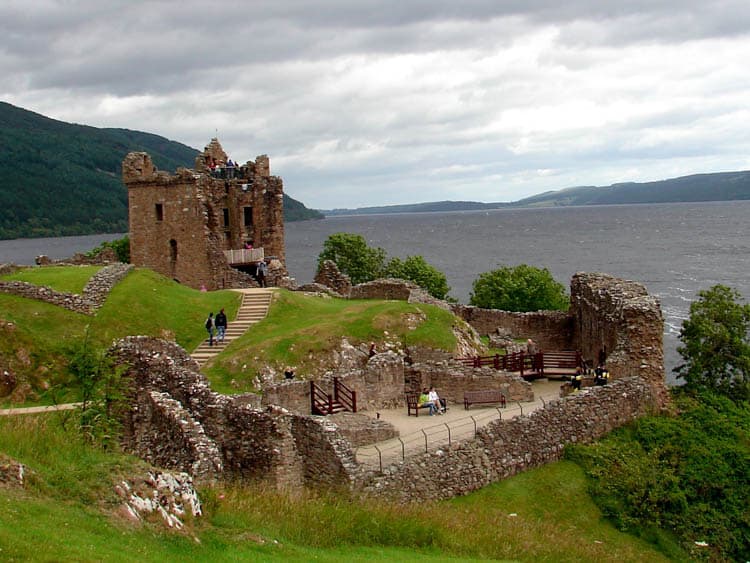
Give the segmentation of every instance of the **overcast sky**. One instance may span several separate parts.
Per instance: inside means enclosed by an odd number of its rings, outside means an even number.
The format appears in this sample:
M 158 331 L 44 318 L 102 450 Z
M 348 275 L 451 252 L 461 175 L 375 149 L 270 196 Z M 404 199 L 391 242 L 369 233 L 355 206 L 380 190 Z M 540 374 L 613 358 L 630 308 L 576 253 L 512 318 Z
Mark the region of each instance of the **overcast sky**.
M 266 152 L 271 158 L 272 173 L 283 177 L 286 192 L 313 208 L 352 207 L 444 200 L 510 201 L 551 189 L 661 179 L 694 173 L 749 169 L 750 161 L 750 3 L 746 0 L 571 0 L 434 0 L 224 1 L 1 0 L 0 11 L 0 100 L 58 119 L 100 127 L 122 127 L 155 133 L 200 149 L 216 134 L 231 157 L 244 162 Z

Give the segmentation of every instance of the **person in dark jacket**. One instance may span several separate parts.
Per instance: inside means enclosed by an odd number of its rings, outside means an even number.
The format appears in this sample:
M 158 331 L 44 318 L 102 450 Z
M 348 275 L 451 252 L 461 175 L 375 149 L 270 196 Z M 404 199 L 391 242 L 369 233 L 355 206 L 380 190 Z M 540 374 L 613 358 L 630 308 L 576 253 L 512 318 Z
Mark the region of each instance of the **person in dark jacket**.
M 214 326 L 213 312 L 210 312 L 208 317 L 205 322 L 205 327 L 208 333 L 209 337 L 209 346 L 213 346 Z
M 223 343 L 225 338 L 225 334 L 227 326 L 227 318 L 225 314 L 223 307 L 217 315 L 216 315 L 214 323 L 217 331 L 217 343 Z

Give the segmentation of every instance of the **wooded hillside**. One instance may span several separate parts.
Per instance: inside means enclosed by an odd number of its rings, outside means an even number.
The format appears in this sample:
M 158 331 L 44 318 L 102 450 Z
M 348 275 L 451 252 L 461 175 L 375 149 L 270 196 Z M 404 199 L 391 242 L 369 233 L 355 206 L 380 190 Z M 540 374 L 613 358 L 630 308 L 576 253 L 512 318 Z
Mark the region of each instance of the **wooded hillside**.
M 121 180 L 121 162 L 129 151 L 149 152 L 157 168 L 173 172 L 178 166 L 193 167 L 198 150 L 157 135 L 124 129 L 104 129 L 60 122 L 0 101 L 0 239 L 87 234 L 111 232 L 127 232 L 127 192 Z M 323 217 L 318 213 L 284 194 L 285 220 L 290 221 Z

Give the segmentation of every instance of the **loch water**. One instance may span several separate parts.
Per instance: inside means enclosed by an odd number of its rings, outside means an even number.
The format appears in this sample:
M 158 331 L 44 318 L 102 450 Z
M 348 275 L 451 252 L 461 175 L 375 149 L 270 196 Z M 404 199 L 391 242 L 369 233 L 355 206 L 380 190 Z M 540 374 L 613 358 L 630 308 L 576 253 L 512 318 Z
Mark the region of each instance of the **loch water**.
M 728 202 L 570 207 L 529 209 L 502 209 L 493 211 L 336 217 L 286 225 L 287 264 L 291 274 L 301 281 L 309 281 L 314 275 L 317 257 L 327 236 L 338 231 L 362 234 L 371 246 L 381 246 L 392 256 L 422 255 L 427 261 L 446 274 L 452 295 L 464 304 L 468 302 L 473 282 L 480 273 L 505 265 L 526 264 L 548 268 L 555 278 L 568 288 L 572 274 L 579 271 L 602 272 L 643 283 L 651 294 L 659 298 L 665 322 L 664 332 L 666 380 L 674 384 L 673 368 L 680 362 L 677 351 L 679 329 L 698 290 L 720 283 L 734 288 L 750 300 L 750 201 Z
M 422 255 L 430 263 L 446 274 L 452 295 L 464 304 L 468 302 L 473 281 L 481 273 L 505 265 L 525 264 L 548 268 L 555 278 L 567 287 L 571 276 L 577 271 L 604 272 L 643 283 L 651 294 L 659 297 L 665 321 L 665 361 L 667 382 L 675 382 L 671 370 L 678 363 L 677 336 L 697 291 L 719 283 L 735 288 L 746 298 L 750 298 L 750 201 L 726 202 L 572 207 L 461 212 L 332 217 L 324 220 L 286 223 L 287 268 L 301 284 L 312 280 L 323 242 L 331 233 L 348 232 L 362 234 L 371 246 L 382 246 L 390 256 Z M 122 235 L 95 235 L 91 236 L 0 241 L 0 263 L 32 264 L 36 255 L 46 254 L 53 258 L 63 258 Z

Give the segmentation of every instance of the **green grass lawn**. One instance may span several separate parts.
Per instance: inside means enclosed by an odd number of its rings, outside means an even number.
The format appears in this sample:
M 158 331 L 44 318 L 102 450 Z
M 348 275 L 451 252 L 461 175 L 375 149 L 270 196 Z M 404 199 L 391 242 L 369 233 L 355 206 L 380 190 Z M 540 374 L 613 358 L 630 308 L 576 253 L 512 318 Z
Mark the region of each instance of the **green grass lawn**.
M 40 286 L 47 286 L 57 291 L 80 294 L 90 278 L 103 267 L 83 265 L 81 266 L 51 266 L 28 268 L 23 268 L 11 274 L 0 277 L 3 281 L 15 280 L 28 282 Z
M 235 317 L 242 296 L 236 292 L 228 291 L 202 292 L 186 287 L 146 269 L 137 269 L 126 276 L 112 291 L 101 309 L 93 316 L 75 313 L 51 304 L 6 294 L 0 294 L 0 319 L 13 323 L 13 328 L 5 328 L 0 335 L 0 353 L 11 362 L 11 368 L 36 389 L 36 399 L 28 403 L 49 403 L 58 400 L 76 400 L 64 387 L 66 379 L 65 368 L 69 351 L 87 332 L 94 347 L 102 349 L 109 347 L 115 339 L 130 335 L 146 335 L 172 339 L 191 352 L 205 337 L 204 321 L 209 312 L 215 312 L 224 307 L 229 318 Z M 45 268 L 25 269 L 27 280 L 37 285 L 52 278 Z M 57 271 L 58 279 L 67 278 L 69 282 L 83 270 L 77 267 L 49 268 Z M 9 406 L 7 398 L 0 405 Z M 82 287 L 86 281 L 77 280 Z
M 252 390 L 251 380 L 264 365 L 271 365 L 281 372 L 286 365 L 296 366 L 298 374 L 320 372 L 321 364 L 339 347 L 344 336 L 353 346 L 364 342 L 390 340 L 409 345 L 422 345 L 451 352 L 457 343 L 451 329 L 454 323 L 459 322 L 451 313 L 430 305 L 410 304 L 403 301 L 351 300 L 312 296 L 278 289 L 267 317 L 234 342 L 206 368 L 206 372 L 216 390 L 222 392 Z
M 666 561 L 665 557 L 641 540 L 618 531 L 603 518 L 588 495 L 584 471 L 573 462 L 557 462 L 450 501 L 404 506 L 377 500 L 362 502 L 341 497 L 305 495 L 287 496 L 257 485 L 225 484 L 200 489 L 206 515 L 188 524 L 186 533 L 169 532 L 154 524 L 136 528 L 113 515 L 119 502 L 112 488 L 122 477 L 143 475 L 146 469 L 144 462 L 116 452 L 106 452 L 83 441 L 75 429 L 75 413 L 60 413 L 44 416 L 0 418 L 0 451 L 26 464 L 31 471 L 25 490 L 0 489 L 0 559 L 40 561 L 229 561 L 244 560 L 285 561 L 422 561 L 503 560 L 526 561 Z

